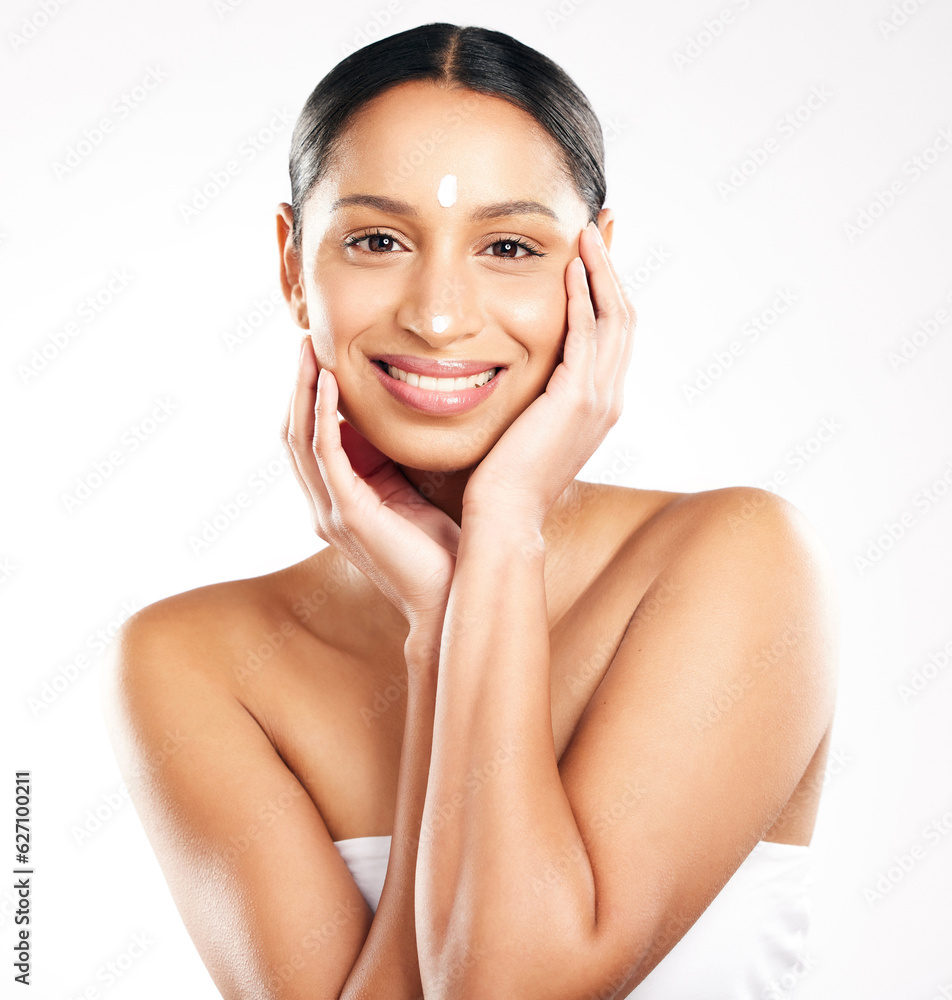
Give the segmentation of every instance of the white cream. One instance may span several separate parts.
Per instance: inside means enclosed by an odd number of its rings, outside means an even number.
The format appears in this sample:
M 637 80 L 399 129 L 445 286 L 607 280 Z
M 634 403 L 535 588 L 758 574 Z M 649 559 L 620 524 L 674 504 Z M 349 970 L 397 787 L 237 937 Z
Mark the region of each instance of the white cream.
M 449 327 L 450 317 L 445 315 L 433 316 L 432 323 L 432 328 L 434 333 L 442 333 Z
M 449 174 L 443 176 L 438 187 L 437 197 L 441 206 L 446 207 L 450 207 L 455 203 L 457 196 L 457 176 Z

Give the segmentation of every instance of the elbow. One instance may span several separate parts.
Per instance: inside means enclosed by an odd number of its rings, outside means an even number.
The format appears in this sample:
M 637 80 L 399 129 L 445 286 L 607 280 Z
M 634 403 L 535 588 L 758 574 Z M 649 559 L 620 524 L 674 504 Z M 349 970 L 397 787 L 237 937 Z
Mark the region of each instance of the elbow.
M 427 1000 L 506 1000 L 517 997 L 521 1000 L 576 1000 L 584 996 L 613 998 L 625 987 L 632 989 L 640 963 L 628 947 L 622 955 L 592 928 L 576 927 L 574 932 L 560 936 L 552 933 L 552 928 L 535 927 L 518 929 L 509 924 L 478 935 L 469 935 L 429 957 L 420 954 L 421 975 Z

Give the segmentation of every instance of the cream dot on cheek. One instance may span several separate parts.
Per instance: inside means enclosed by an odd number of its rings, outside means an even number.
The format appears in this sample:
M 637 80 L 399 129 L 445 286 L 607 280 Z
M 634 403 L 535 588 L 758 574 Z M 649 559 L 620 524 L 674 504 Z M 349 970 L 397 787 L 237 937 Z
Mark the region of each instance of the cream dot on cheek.
M 450 207 L 455 203 L 457 196 L 457 176 L 448 174 L 443 176 L 438 187 L 437 197 L 441 206 L 446 207 Z

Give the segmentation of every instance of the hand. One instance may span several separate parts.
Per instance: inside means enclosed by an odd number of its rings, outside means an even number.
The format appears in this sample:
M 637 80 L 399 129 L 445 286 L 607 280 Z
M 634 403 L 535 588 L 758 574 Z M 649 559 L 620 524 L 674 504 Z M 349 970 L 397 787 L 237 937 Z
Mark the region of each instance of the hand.
M 282 432 L 290 455 L 292 470 L 308 498 L 315 532 L 338 550 L 380 588 L 413 627 L 442 623 L 456 561 L 460 527 L 414 488 L 392 461 L 345 421 L 337 421 L 338 384 L 332 370 L 319 368 L 309 335 L 302 344 L 297 379 Z
M 575 258 L 566 268 L 567 325 L 562 361 L 555 369 L 544 392 L 515 419 L 470 476 L 463 497 L 464 525 L 467 514 L 492 520 L 511 515 L 540 531 L 547 513 L 597 448 L 622 412 L 624 380 L 630 358 L 636 315 L 621 289 L 597 227 L 591 222 L 580 236 L 581 258 Z M 594 294 L 594 306 L 589 291 L 589 280 Z

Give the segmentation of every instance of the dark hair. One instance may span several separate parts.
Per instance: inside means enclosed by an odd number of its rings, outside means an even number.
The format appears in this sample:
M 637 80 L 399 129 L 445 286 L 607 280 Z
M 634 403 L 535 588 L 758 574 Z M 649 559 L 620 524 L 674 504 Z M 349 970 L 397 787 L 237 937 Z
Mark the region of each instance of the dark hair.
M 430 80 L 505 99 L 531 115 L 561 148 L 565 167 L 594 221 L 605 200 L 604 142 L 600 123 L 584 94 L 561 67 L 545 56 L 507 34 L 486 28 L 438 22 L 412 28 L 376 41 L 348 55 L 319 82 L 306 101 L 292 133 L 289 167 L 294 215 L 293 244 L 300 252 L 302 206 L 313 187 L 324 177 L 351 117 L 365 104 L 391 86 L 413 80 Z

